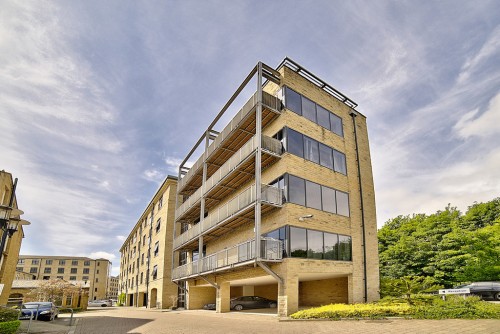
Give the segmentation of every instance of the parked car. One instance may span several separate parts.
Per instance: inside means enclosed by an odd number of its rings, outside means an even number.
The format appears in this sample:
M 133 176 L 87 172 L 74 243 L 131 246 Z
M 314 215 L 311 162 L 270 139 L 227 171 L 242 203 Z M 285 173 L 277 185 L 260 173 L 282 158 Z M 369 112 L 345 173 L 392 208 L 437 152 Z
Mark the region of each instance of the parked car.
M 55 304 L 51 302 L 29 302 L 23 304 L 21 308 L 21 315 L 19 319 L 30 319 L 30 316 L 33 316 L 33 319 L 53 321 L 52 320 L 58 317 L 59 311 Z
M 216 306 L 215 302 L 213 303 L 209 303 L 204 305 L 203 308 L 206 310 L 216 310 Z
M 257 296 L 242 296 L 240 297 L 232 298 L 230 301 L 230 308 L 239 311 L 243 309 L 268 308 L 277 308 L 277 301 Z
M 500 301 L 500 282 L 476 282 L 468 284 L 458 286 L 454 288 L 469 288 L 471 294 L 479 296 L 482 298 L 488 299 L 491 298 L 495 300 Z
M 105 307 L 112 306 L 112 301 L 110 300 L 93 300 L 88 302 L 88 306 L 93 307 Z

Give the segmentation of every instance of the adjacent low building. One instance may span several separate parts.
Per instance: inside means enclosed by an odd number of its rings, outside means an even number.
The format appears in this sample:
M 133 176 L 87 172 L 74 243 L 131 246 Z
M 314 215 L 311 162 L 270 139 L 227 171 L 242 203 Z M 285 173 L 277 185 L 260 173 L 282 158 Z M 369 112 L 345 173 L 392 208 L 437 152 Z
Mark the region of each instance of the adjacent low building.
M 20 255 L 17 264 L 17 271 L 31 274 L 35 280 L 39 280 L 62 279 L 71 283 L 78 281 L 84 282 L 84 284 L 89 284 L 89 300 L 106 299 L 108 290 L 108 279 L 111 269 L 112 264 L 109 260 L 101 258 L 99 259 L 93 259 L 86 257 L 56 256 Z

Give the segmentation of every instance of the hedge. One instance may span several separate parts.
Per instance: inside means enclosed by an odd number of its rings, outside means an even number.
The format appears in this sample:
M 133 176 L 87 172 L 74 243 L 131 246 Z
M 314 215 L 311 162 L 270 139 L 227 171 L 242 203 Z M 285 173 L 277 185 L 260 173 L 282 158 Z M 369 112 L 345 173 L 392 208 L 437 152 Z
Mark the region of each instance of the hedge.
M 20 327 L 21 321 L 17 320 L 12 321 L 2 322 L 0 324 L 0 334 L 12 334 L 16 333 L 19 327 Z
M 19 314 L 19 310 L 8 308 L 0 308 L 0 323 L 9 321 L 18 320 Z

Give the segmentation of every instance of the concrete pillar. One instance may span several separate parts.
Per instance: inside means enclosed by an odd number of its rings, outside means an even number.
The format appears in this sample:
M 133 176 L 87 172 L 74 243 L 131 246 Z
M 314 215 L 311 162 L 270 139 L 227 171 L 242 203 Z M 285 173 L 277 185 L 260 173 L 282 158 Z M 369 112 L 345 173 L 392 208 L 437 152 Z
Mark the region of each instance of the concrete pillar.
M 230 311 L 230 283 L 228 282 L 221 282 L 223 283 L 218 283 L 219 287 L 217 290 L 216 301 L 216 312 L 219 313 L 226 313 Z
M 299 283 L 298 276 L 293 275 L 283 278 L 283 283 L 278 283 L 278 316 L 282 317 L 286 317 L 293 313 L 298 312 L 299 300 Z
M 254 296 L 255 294 L 254 290 L 254 286 L 243 286 L 243 292 L 242 290 L 243 296 Z

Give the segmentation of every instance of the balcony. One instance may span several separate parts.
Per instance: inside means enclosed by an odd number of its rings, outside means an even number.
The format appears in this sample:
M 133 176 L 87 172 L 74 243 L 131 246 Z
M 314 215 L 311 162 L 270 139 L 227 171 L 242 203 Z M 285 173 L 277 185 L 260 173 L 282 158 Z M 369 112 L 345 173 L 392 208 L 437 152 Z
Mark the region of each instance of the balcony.
M 173 281 L 191 278 L 198 276 L 232 269 L 236 267 L 246 265 L 254 262 L 256 258 L 255 253 L 255 239 L 253 239 L 242 243 L 207 256 L 199 260 L 174 268 L 172 272 L 172 279 Z M 283 245 L 282 241 L 270 238 L 261 238 L 261 260 L 269 262 L 281 262 L 283 254 Z
M 228 160 L 231 154 L 239 149 L 255 134 L 256 130 L 255 118 L 251 117 L 255 112 L 257 104 L 257 92 L 246 103 L 243 107 L 220 133 L 208 147 L 206 151 L 193 165 L 186 174 L 178 182 L 178 193 L 184 195 L 190 195 L 200 187 L 202 182 L 203 168 L 203 163 L 205 157 L 208 165 L 207 172 L 207 177 L 211 176 L 223 162 Z M 262 98 L 262 128 L 279 116 L 281 108 L 281 100 L 263 91 Z
M 246 189 L 237 196 L 225 204 L 219 207 L 208 215 L 201 223 L 195 225 L 174 239 L 173 246 L 175 250 L 183 247 L 187 248 L 196 246 L 198 237 L 202 234 L 206 235 L 205 241 L 207 242 L 211 239 L 218 237 L 226 232 L 228 228 L 233 228 L 241 224 L 249 219 L 254 219 L 254 206 L 256 199 L 255 197 L 256 193 L 255 184 Z M 266 185 L 262 185 L 261 199 L 262 203 L 262 213 L 263 215 L 275 208 L 283 206 L 283 190 L 278 188 Z
M 215 204 L 227 196 L 233 189 L 237 188 L 246 183 L 252 178 L 255 170 L 255 161 L 251 158 L 255 155 L 257 147 L 257 137 L 255 136 L 244 145 L 235 153 L 206 181 L 204 186 L 199 188 L 180 206 L 176 209 L 175 216 L 177 221 L 185 215 L 188 216 L 193 213 L 199 215 L 199 210 L 194 207 L 198 205 L 202 195 L 206 195 L 210 198 L 204 207 L 208 210 L 212 204 Z M 262 136 L 262 167 L 265 168 L 281 157 L 282 150 L 280 141 L 266 136 Z

